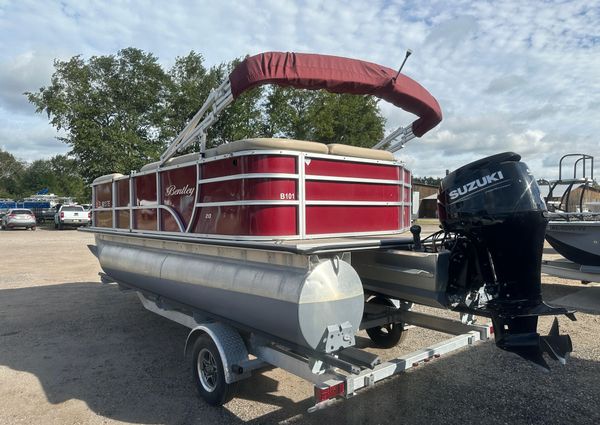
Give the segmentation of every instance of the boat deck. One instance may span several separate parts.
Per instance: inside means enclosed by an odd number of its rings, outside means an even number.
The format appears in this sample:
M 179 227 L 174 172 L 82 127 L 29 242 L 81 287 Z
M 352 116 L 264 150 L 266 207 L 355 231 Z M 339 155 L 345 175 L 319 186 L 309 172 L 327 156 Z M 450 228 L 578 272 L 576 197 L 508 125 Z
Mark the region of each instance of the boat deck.
M 298 254 L 318 254 L 345 251 L 343 252 L 362 250 L 384 248 L 398 248 L 407 247 L 413 243 L 413 238 L 396 234 L 372 236 L 335 237 L 318 239 L 287 239 L 255 240 L 240 240 L 207 238 L 192 234 L 174 234 L 151 232 L 133 232 L 95 227 L 78 229 L 81 231 L 99 234 L 125 236 L 135 238 L 144 238 L 169 241 L 194 243 L 206 245 L 212 245 L 271 251 L 280 251 Z

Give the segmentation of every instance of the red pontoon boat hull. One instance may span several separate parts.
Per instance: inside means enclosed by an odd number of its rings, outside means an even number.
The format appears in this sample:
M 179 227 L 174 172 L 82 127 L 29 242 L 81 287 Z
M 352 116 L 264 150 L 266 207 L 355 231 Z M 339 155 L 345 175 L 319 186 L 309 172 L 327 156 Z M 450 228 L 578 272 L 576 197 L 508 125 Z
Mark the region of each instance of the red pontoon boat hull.
M 254 149 L 200 159 L 198 155 L 176 158 L 160 167 L 152 165 L 130 177 L 117 175 L 97 179 L 94 185 L 94 226 L 136 231 L 191 233 L 208 237 L 245 238 L 302 238 L 400 233 L 410 228 L 411 174 L 399 162 L 318 153 L 278 150 L 262 150 Z M 289 141 L 275 141 L 284 147 Z M 246 141 L 255 145 L 261 141 L 255 140 Z

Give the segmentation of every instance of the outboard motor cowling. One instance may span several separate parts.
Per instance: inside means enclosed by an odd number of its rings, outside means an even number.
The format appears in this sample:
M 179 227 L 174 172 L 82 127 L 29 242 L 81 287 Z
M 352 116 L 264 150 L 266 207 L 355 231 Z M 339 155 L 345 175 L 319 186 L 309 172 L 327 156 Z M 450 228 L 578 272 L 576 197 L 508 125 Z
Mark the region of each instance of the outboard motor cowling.
M 537 332 L 537 320 L 540 315 L 566 314 L 574 320 L 573 311 L 549 306 L 542 301 L 541 290 L 541 262 L 545 231 L 548 220 L 546 208 L 537 183 L 525 164 L 516 153 L 506 152 L 475 161 L 452 172 L 443 179 L 438 197 L 438 213 L 444 232 L 455 235 L 448 247 L 451 251 L 448 290 L 449 303 L 454 309 L 492 318 L 498 346 L 547 367 L 541 353 L 547 352 L 552 358 L 563 361 L 572 349 L 570 338 L 566 335 L 559 335 L 556 321 L 549 336 L 541 337 Z

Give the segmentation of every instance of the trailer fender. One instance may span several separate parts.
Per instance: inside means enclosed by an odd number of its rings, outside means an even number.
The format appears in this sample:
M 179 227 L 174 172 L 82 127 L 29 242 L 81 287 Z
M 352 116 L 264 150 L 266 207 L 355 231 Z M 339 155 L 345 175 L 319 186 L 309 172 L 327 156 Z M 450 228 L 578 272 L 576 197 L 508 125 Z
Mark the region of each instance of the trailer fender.
M 184 349 L 184 356 L 187 356 L 189 350 L 194 344 L 198 337 L 204 334 L 209 335 L 217 347 L 223 363 L 225 380 L 228 384 L 242 380 L 251 376 L 251 370 L 241 368 L 238 366 L 248 361 L 248 352 L 245 344 L 239 333 L 232 327 L 223 323 L 216 322 L 214 323 L 204 323 L 199 325 L 191 330 L 187 337 Z

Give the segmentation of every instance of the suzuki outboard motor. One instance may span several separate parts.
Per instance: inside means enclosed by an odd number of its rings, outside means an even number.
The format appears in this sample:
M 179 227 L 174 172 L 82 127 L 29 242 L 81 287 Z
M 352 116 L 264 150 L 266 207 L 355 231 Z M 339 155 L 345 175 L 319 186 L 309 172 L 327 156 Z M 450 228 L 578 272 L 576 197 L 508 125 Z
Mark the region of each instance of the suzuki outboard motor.
M 541 301 L 541 262 L 547 218 L 547 211 L 537 183 L 518 154 L 508 152 L 491 156 L 466 165 L 447 175 L 442 181 L 438 201 L 438 211 L 443 230 L 453 236 L 445 246 L 451 251 L 447 295 L 453 309 L 492 318 L 497 347 L 516 353 L 544 367 L 548 367 L 541 354 L 546 353 L 563 364 L 572 347 L 570 337 L 559 333 L 556 318 L 548 337 L 537 334 L 538 316 L 565 314 L 574 321 L 573 311 L 552 307 Z

